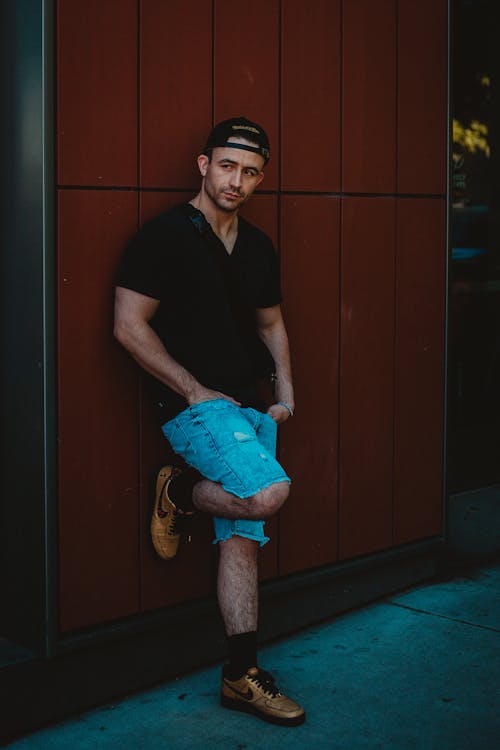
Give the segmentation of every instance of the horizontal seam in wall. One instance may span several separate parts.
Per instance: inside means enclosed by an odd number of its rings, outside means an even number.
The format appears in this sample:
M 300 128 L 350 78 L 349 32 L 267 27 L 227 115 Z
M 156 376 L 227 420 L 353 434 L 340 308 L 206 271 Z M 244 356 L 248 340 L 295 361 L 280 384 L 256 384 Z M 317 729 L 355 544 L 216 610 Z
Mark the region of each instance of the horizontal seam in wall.
M 342 197 L 370 197 L 391 198 L 414 199 L 436 199 L 438 200 L 446 198 L 445 194 L 408 193 L 344 192 L 311 191 L 307 190 L 301 191 L 273 190 L 255 192 L 254 196 L 265 195 L 295 195 Z M 108 190 L 117 191 L 151 193 L 174 193 L 193 192 L 197 191 L 200 187 L 147 188 L 132 186 L 124 186 L 102 185 L 97 186 L 81 185 L 68 185 L 62 184 L 57 186 L 57 190 L 92 190 L 99 191 Z

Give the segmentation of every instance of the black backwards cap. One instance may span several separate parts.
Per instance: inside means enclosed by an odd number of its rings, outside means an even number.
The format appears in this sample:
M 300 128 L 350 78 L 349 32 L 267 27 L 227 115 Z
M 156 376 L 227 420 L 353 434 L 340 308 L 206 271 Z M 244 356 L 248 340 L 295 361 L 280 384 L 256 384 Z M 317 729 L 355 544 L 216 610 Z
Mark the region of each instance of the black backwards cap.
M 226 146 L 254 152 L 262 156 L 266 164 L 270 157 L 269 139 L 263 128 L 257 124 L 243 117 L 237 117 L 222 121 L 215 126 L 208 137 L 204 150 L 205 153 L 216 147 L 222 147 Z M 253 145 L 240 143 L 228 142 L 230 137 L 238 137 L 248 139 Z

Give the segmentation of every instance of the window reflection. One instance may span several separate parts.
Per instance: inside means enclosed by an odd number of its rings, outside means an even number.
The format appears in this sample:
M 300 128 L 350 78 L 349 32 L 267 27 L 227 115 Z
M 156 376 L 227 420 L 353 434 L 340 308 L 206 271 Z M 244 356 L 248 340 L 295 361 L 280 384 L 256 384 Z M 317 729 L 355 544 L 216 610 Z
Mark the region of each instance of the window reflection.
M 452 108 L 453 124 L 452 185 L 452 241 L 450 285 L 450 309 L 448 463 L 448 485 L 451 492 L 483 486 L 500 481 L 500 219 L 498 201 L 498 98 L 499 64 L 495 53 L 498 26 L 494 21 L 494 2 L 485 0 L 456 0 L 453 4 Z

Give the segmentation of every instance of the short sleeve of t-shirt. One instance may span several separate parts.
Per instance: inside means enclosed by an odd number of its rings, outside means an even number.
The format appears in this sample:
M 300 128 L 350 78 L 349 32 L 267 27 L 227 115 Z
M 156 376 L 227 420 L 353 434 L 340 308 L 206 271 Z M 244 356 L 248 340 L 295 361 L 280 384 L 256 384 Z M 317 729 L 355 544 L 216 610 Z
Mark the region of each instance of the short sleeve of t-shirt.
M 156 219 L 146 225 L 135 235 L 126 248 L 122 256 L 115 281 L 116 285 L 126 288 L 155 299 L 161 299 L 162 293 L 162 267 L 165 262 L 165 254 L 170 249 L 166 241 L 166 229 L 160 219 Z

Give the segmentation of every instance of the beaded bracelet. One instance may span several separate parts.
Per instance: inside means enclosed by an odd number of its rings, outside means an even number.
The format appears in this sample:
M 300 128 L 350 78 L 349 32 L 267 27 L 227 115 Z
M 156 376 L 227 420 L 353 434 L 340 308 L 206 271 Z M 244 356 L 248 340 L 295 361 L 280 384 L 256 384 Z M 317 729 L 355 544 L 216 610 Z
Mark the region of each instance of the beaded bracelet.
M 290 414 L 290 416 L 292 416 L 294 415 L 294 411 L 292 409 L 286 402 L 280 401 L 276 403 L 282 406 L 288 410 Z

